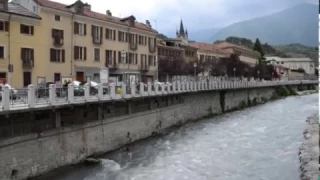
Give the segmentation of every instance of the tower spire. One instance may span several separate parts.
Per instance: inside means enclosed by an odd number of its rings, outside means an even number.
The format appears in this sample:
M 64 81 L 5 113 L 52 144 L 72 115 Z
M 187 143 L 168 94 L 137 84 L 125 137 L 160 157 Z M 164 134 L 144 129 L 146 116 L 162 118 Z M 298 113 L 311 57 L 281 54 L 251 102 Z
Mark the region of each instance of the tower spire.
M 184 36 L 185 34 L 183 23 L 182 18 L 180 24 L 180 28 L 179 32 L 180 36 Z

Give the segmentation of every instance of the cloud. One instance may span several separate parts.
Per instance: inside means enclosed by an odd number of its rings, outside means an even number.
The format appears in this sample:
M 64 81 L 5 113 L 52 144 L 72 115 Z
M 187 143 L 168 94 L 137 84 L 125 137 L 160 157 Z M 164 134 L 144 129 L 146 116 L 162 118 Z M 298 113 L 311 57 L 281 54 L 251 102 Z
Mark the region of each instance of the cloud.
M 145 20 L 149 20 L 158 31 L 166 33 L 170 32 L 174 32 L 179 25 L 181 17 L 183 19 L 185 27 L 191 30 L 223 27 L 236 22 L 266 15 L 271 14 L 301 3 L 318 3 L 318 0 L 115 0 L 106 0 L 102 1 L 92 0 L 84 0 L 82 1 L 91 4 L 93 10 L 104 13 L 108 10 L 112 12 L 114 16 L 120 16 L 122 17 L 130 15 L 134 15 L 138 21 L 145 22 Z M 54 0 L 67 4 L 71 4 L 76 0 Z

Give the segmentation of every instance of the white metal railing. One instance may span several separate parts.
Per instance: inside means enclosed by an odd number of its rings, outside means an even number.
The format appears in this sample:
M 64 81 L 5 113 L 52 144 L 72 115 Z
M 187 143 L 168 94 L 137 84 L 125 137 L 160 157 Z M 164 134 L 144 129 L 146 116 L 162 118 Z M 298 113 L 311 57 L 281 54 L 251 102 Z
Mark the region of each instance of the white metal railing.
M 74 88 L 73 84 L 69 84 L 67 88 L 63 89 L 58 89 L 54 88 L 54 85 L 50 85 L 48 91 L 48 97 L 38 97 L 37 90 L 34 85 L 29 85 L 27 91 L 26 96 L 24 101 L 20 103 L 13 103 L 11 90 L 9 86 L 5 85 L 1 92 L 0 111 L 4 111 L 33 108 L 38 108 L 46 106 L 57 106 L 69 104 L 74 104 L 99 101 L 109 101 L 123 99 L 128 99 L 140 97 L 147 97 L 171 94 L 177 94 L 203 91 L 207 91 L 229 89 L 237 89 L 261 87 L 267 87 L 285 85 L 314 84 L 318 84 L 318 80 L 306 80 L 284 81 L 245 81 L 237 80 L 239 81 L 216 79 L 210 81 L 206 80 L 200 81 L 186 81 L 180 82 L 180 81 L 161 83 L 158 82 L 145 84 L 143 83 L 127 86 L 123 83 L 121 87 L 116 87 L 113 83 L 106 87 L 101 84 L 97 85 L 93 93 L 89 85 L 86 85 L 81 93 Z

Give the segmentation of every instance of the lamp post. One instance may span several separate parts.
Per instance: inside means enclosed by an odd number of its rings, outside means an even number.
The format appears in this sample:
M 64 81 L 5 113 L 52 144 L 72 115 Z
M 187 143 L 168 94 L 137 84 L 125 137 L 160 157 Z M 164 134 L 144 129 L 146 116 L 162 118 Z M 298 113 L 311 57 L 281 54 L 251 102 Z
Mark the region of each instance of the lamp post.
M 159 65 L 158 62 L 158 56 L 155 56 L 156 66 L 156 79 L 158 82 L 158 70 L 159 72 L 158 65 Z
M 236 68 L 233 68 L 234 77 L 235 79 L 235 76 Z
M 259 70 L 257 71 L 258 75 L 258 80 L 260 80 L 260 71 Z
M 194 75 L 196 79 L 196 73 L 197 63 L 194 63 Z

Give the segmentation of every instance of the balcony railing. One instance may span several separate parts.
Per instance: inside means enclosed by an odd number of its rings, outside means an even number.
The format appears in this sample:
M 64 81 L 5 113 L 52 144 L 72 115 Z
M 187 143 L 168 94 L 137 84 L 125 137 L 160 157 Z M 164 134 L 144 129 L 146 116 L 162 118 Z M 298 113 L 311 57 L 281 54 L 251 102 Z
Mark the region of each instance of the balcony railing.
M 54 37 L 53 40 L 53 45 L 56 46 L 62 46 L 64 43 L 63 38 L 58 37 Z
M 30 68 L 34 67 L 34 61 L 32 60 L 22 60 L 22 66 L 25 68 Z
M 146 72 L 150 70 L 150 66 L 146 64 L 142 64 L 138 67 L 141 67 L 139 68 L 141 72 Z
M 137 86 L 135 83 L 128 86 L 123 83 L 121 87 L 116 87 L 113 83 L 108 85 L 100 84 L 94 88 L 87 85 L 81 90 L 74 88 L 74 84 L 69 84 L 68 87 L 60 88 L 55 88 L 53 84 L 49 85 L 49 89 L 37 89 L 34 85 L 29 85 L 27 89 L 20 90 L 16 93 L 7 85 L 2 87 L 0 99 L 0 112 L 5 111 L 38 108 L 42 108 L 45 106 L 61 106 L 70 104 L 74 104 L 90 102 L 111 101 L 123 99 L 124 100 L 140 97 L 146 97 L 161 96 L 171 94 L 195 93 L 205 91 L 227 90 L 240 89 L 247 89 L 265 87 L 273 87 L 286 85 L 313 84 L 319 84 L 318 80 L 314 81 L 303 80 L 301 81 L 254 81 L 239 80 L 237 81 L 233 80 L 211 79 L 212 80 L 186 81 L 164 82 L 156 82 L 147 84 L 141 83 Z

